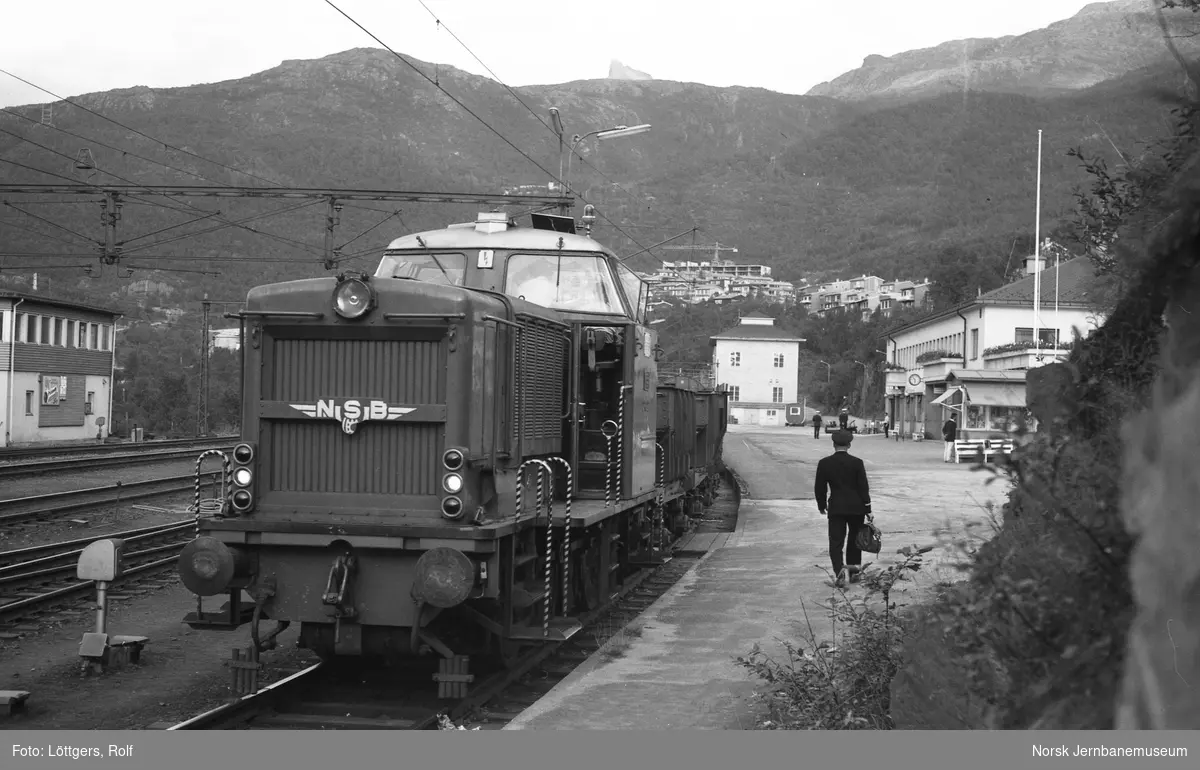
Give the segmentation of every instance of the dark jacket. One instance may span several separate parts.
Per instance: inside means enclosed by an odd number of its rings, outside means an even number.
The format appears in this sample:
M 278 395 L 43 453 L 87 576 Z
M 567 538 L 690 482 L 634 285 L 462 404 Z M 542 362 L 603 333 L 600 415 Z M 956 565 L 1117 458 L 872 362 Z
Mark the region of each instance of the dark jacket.
M 824 420 L 820 414 L 815 414 L 812 419 L 814 426 L 820 426 Z
M 846 452 L 836 452 L 819 460 L 816 472 L 815 493 L 818 509 L 823 513 L 844 516 L 859 516 L 871 513 L 871 507 L 869 486 L 863 460 Z
M 957 425 L 953 420 L 948 420 L 943 427 L 943 436 L 945 441 L 953 441 L 956 439 L 957 429 Z
M 848 414 L 843 413 L 838 416 L 839 425 L 844 429 L 847 426 L 849 418 Z

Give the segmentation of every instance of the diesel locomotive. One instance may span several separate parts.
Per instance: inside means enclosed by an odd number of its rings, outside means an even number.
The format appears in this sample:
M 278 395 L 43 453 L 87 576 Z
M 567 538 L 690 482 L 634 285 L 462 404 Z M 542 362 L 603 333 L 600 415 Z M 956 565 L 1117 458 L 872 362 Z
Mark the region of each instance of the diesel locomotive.
M 601 243 L 576 231 L 573 218 L 533 215 L 533 225 L 519 226 L 504 213 L 481 213 L 476 221 L 392 240 L 374 273 L 353 273 L 253 287 L 241 312 L 243 392 L 241 437 L 227 460 L 228 491 L 220 514 L 197 518 L 197 536 L 178 557 L 179 577 L 201 604 L 184 622 L 203 627 L 251 625 L 254 652 L 267 648 L 288 623 L 300 624 L 300 644 L 325 658 L 441 656 L 443 672 L 462 672 L 467 656 L 496 656 L 511 663 L 523 646 L 565 640 L 579 629 L 578 616 L 607 603 L 634 571 L 668 560 L 672 543 L 717 493 L 728 406 L 725 390 L 691 378 L 658 376 L 656 335 L 647 322 L 648 286 Z M 222 612 L 204 611 L 201 597 L 229 595 Z M 259 624 L 275 620 L 272 633 L 261 637 Z

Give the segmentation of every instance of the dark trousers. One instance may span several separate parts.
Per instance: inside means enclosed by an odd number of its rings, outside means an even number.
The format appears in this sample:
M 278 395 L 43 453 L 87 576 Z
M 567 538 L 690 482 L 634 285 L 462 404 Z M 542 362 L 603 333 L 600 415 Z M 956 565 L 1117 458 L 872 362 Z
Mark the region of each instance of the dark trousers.
M 817 423 L 814 427 L 814 438 L 820 438 L 821 425 Z
M 846 565 L 860 566 L 862 562 L 862 553 L 856 544 L 856 537 L 859 529 L 865 522 L 865 516 L 843 516 L 828 514 L 828 524 L 831 562 L 835 576 Z

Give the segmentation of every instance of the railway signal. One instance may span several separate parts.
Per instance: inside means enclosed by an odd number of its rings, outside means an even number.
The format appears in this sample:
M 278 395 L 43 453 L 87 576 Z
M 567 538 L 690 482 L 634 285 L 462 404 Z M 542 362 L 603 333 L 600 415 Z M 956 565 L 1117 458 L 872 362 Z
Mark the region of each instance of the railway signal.
M 96 609 L 96 631 L 84 633 L 80 646 L 80 656 L 84 662 L 84 670 L 100 673 L 112 665 L 126 662 L 137 663 L 148 638 L 141 636 L 108 635 L 107 631 L 108 609 L 108 589 L 111 583 L 123 575 L 124 540 L 119 539 L 103 539 L 89 544 L 80 555 L 77 567 L 77 578 L 94 582 L 97 596 Z

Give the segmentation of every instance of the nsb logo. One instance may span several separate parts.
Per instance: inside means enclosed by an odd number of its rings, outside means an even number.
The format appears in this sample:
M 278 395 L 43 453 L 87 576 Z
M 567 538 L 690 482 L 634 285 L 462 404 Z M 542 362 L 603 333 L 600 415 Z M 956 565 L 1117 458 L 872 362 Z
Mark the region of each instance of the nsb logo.
M 357 399 L 322 399 L 313 404 L 289 404 L 293 408 L 310 418 L 340 420 L 345 434 L 353 434 L 360 423 L 373 420 L 381 421 L 394 420 L 414 411 L 416 407 L 406 407 L 394 406 L 380 400 L 369 400 L 364 402 Z

